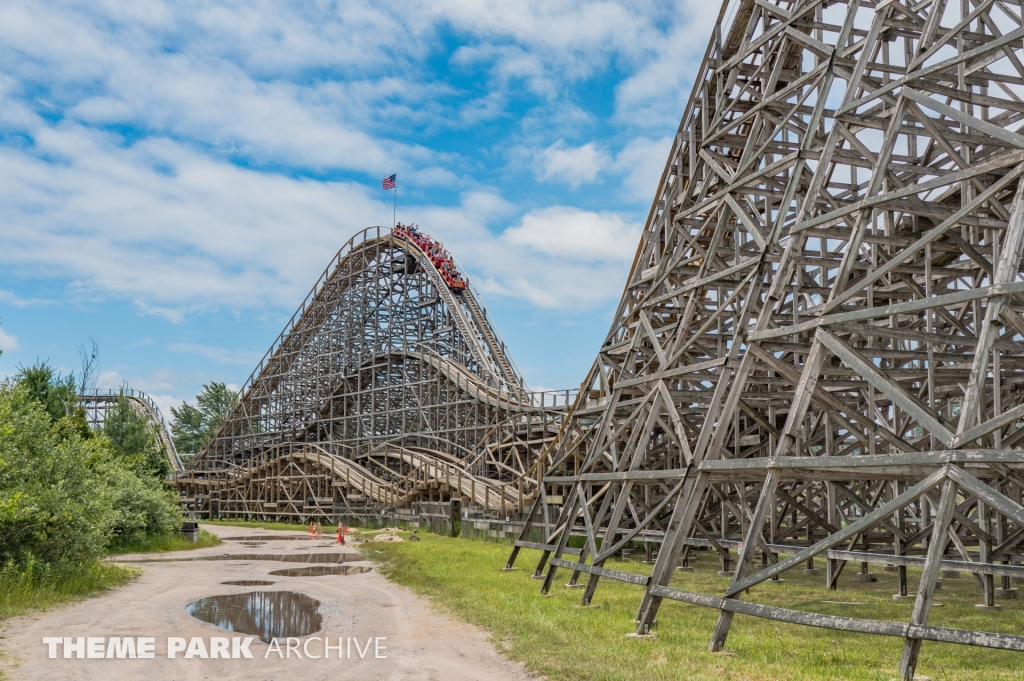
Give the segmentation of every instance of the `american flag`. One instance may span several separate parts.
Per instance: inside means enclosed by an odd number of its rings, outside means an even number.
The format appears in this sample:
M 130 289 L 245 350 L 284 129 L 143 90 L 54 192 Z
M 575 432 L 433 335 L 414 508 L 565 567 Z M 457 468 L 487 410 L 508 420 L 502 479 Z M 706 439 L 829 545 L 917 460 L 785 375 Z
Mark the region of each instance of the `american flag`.
M 388 190 L 396 188 L 396 174 L 392 174 L 392 175 L 384 179 L 382 185 L 384 190 Z

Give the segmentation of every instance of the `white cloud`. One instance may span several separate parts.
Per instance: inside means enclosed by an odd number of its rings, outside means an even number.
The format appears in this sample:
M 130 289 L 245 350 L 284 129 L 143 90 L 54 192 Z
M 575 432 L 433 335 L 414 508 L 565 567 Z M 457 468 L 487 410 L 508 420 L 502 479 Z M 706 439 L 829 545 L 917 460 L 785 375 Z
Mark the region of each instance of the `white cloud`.
M 540 181 L 559 181 L 575 189 L 582 184 L 596 181 L 599 174 L 610 162 L 609 154 L 602 148 L 592 142 L 576 147 L 569 147 L 562 139 L 537 154 L 535 161 L 535 173 Z
M 649 202 L 653 201 L 658 181 L 663 171 L 671 148 L 672 138 L 649 139 L 645 137 L 639 137 L 632 140 L 616 155 L 613 168 L 624 176 L 622 182 L 622 195 L 632 200 Z
M 248 366 L 257 364 L 263 352 L 255 351 L 236 351 L 218 347 L 182 342 L 167 344 L 167 349 L 173 352 L 195 354 L 218 363 L 242 364 Z
M 24 298 L 11 291 L 4 290 L 0 290 L 0 301 L 21 308 L 54 305 L 58 302 L 54 300 L 35 298 Z
M 650 36 L 651 58 L 645 61 L 616 87 L 616 119 L 641 127 L 640 121 L 653 128 L 678 123 L 689 96 L 692 83 L 704 54 L 721 6 L 717 3 L 698 0 L 681 0 L 675 7 L 675 19 L 664 32 Z
M 560 259 L 586 262 L 605 261 L 626 262 L 632 260 L 640 232 L 640 225 L 628 223 L 616 214 L 591 212 L 568 207 L 557 206 L 530 212 L 524 216 L 519 224 L 506 230 L 502 236 L 502 240 Z
M 4 218 L 4 246 L 0 262 L 36 267 L 40 272 L 59 272 L 73 279 L 72 289 L 82 295 L 113 295 L 136 301 L 141 309 L 174 318 L 184 309 L 220 304 L 250 306 L 292 304 L 308 289 L 310 276 L 357 228 L 390 220 L 390 206 L 369 198 L 367 188 L 345 183 L 324 183 L 247 170 L 203 155 L 166 139 L 149 139 L 125 150 L 104 135 L 76 127 L 39 130 L 36 150 L 62 161 L 54 164 L 18 149 L 0 147 L 0 203 L 13 219 Z
M 19 349 L 19 345 L 16 337 L 7 333 L 0 327 L 0 351 L 14 351 Z
M 394 171 L 438 197 L 400 203 L 399 219 L 414 219 L 447 242 L 483 289 L 548 307 L 589 308 L 617 296 L 636 243 L 638 226 L 617 215 L 559 206 L 527 210 L 505 198 L 531 190 L 499 193 L 476 173 L 496 158 L 513 160 L 504 171 L 570 187 L 622 177 L 621 197 L 647 199 L 665 156 L 657 140 L 639 136 L 613 158 L 608 148 L 633 131 L 677 117 L 694 56 L 706 45 L 708 3 L 592 0 L 528 0 L 522 3 L 417 0 L 398 9 L 368 0 L 323 5 L 252 0 L 242 4 L 109 0 L 99 3 L 12 0 L 0 6 L 0 228 L 3 234 L 0 265 L 40 277 L 68 278 L 71 297 L 130 299 L 141 311 L 179 322 L 207 308 L 294 308 L 339 245 L 368 224 L 390 224 L 391 205 L 378 186 L 361 184 L 351 174 L 379 177 Z M 622 77 L 614 104 L 618 131 L 578 146 L 573 141 L 602 123 L 574 91 L 572 86 L 612 65 Z M 519 138 L 495 140 L 493 149 L 468 149 L 436 139 L 438 132 L 515 116 Z M 470 79 L 451 78 L 432 65 L 448 57 L 447 68 Z M 20 305 L 43 303 L 0 292 L 0 299 Z M 208 359 L 235 361 L 206 347 Z M 453 32 L 462 47 L 446 55 Z M 157 390 L 169 395 L 180 390 L 175 382 Z

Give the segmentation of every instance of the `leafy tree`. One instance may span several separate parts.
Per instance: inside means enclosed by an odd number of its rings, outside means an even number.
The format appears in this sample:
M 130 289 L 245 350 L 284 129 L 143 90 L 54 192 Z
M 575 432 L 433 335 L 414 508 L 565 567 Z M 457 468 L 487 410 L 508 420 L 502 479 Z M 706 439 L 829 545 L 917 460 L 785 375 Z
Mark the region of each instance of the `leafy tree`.
M 116 402 L 108 408 L 104 418 L 103 432 L 109 440 L 115 457 L 138 476 L 161 478 L 165 477 L 172 471 L 166 451 L 160 441 L 154 426 L 148 418 L 138 412 L 130 401 L 122 394 Z
M 15 384 L 26 392 L 28 397 L 40 403 L 53 421 L 69 416 L 81 435 L 86 438 L 92 435 L 88 427 L 84 408 L 78 403 L 75 379 L 73 373 L 64 376 L 50 367 L 45 360 L 29 367 L 21 367 L 15 377 Z
M 85 424 L 84 413 L 75 403 L 73 381 L 54 373 L 44 363 L 20 371 L 17 380 L 0 383 L 0 565 L 35 569 L 40 565 L 72 570 L 98 559 L 108 545 L 150 535 L 173 532 L 180 524 L 180 511 L 172 492 L 163 485 L 155 465 L 165 461 L 153 439 L 152 427 L 123 400 L 111 410 L 110 437 L 104 433 L 93 435 Z
M 97 558 L 102 552 L 115 521 L 111 491 L 101 471 L 109 457 L 104 440 L 97 438 L 84 438 L 72 418 L 65 416 L 55 420 L 41 402 L 23 386 L 7 384 L 0 389 L 0 562 L 23 562 L 33 557 L 48 563 L 67 565 L 84 563 Z
M 73 375 L 64 376 L 54 371 L 45 360 L 29 367 L 21 367 L 15 377 L 16 384 L 26 390 L 29 397 L 41 403 L 52 419 L 56 420 L 73 412 L 77 401 L 75 381 Z
M 223 424 L 231 410 L 238 404 L 238 393 L 229 389 L 224 383 L 211 382 L 203 385 L 203 389 L 196 397 L 196 407 L 185 402 L 178 408 L 171 408 L 174 419 L 172 426 L 172 436 L 179 453 L 198 453 L 217 432 Z

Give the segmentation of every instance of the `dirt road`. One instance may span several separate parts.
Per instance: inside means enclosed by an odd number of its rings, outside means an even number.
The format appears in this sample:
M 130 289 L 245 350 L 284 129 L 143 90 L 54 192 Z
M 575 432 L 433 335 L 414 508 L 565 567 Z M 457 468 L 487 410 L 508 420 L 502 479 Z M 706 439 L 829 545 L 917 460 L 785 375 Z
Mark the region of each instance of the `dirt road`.
M 347 552 L 345 566 L 370 566 L 351 547 L 341 548 L 328 541 L 284 539 L 289 533 L 209 526 L 226 540 L 221 546 L 187 553 L 124 557 L 120 559 L 174 559 L 167 562 L 138 562 L 143 574 L 130 585 L 68 607 L 7 620 L 0 627 L 0 668 L 11 681 L 98 680 L 255 680 L 294 681 L 340 679 L 412 681 L 487 680 L 499 681 L 528 678 L 523 669 L 499 655 L 481 630 L 436 613 L 423 600 L 380 576 L 375 570 L 357 574 L 313 576 L 269 576 L 271 571 L 305 566 L 301 563 L 260 560 L 252 556 L 293 556 Z M 318 632 L 296 639 L 290 652 L 283 638 L 278 652 L 257 638 L 247 646 L 253 659 L 245 659 L 243 650 L 234 650 L 239 659 L 204 659 L 191 638 L 203 639 L 203 652 L 209 653 L 212 638 L 244 636 L 192 618 L 184 607 L 196 599 L 218 595 L 248 593 L 261 590 L 298 592 L 319 601 L 322 626 Z M 125 654 L 122 640 L 132 636 L 141 647 L 140 637 L 154 638 L 152 659 L 108 659 L 105 655 Z M 193 646 L 191 658 L 186 659 L 187 649 L 168 658 L 168 639 L 172 637 L 183 639 Z M 222 581 L 263 580 L 275 582 L 267 586 L 231 586 Z M 195 561 L 191 557 L 226 555 L 227 560 Z M 98 641 L 92 651 L 104 659 L 89 659 L 89 636 Z M 322 658 L 324 637 L 333 646 L 328 659 Z M 258 536 L 253 545 L 243 545 L 237 538 Z M 65 636 L 72 642 L 67 660 L 62 646 Z M 80 659 L 75 645 L 82 636 L 85 649 Z M 111 646 L 110 637 L 122 637 L 120 644 Z

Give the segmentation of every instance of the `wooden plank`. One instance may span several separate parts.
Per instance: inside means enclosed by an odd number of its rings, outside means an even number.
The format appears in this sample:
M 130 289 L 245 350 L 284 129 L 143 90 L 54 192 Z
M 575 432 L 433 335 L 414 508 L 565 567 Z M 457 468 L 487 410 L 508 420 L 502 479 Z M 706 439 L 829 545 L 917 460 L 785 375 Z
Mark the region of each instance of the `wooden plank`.
M 544 551 L 554 551 L 556 547 L 554 544 L 544 544 L 520 540 L 516 540 L 513 546 Z M 564 554 L 578 555 L 581 553 L 581 549 L 569 547 L 566 547 L 563 551 Z
M 558 558 L 551 558 L 550 563 L 555 566 L 608 578 L 615 580 L 642 586 L 647 586 L 650 580 L 649 576 L 641 575 L 598 567 L 577 562 L 566 561 Z
M 672 369 L 663 370 L 644 376 L 615 382 L 615 387 L 620 388 L 626 388 L 651 382 L 658 380 L 673 378 L 722 366 L 726 363 L 727 358 L 720 358 Z
M 820 614 L 746 602 L 734 599 L 717 597 L 660 586 L 652 586 L 651 593 L 658 597 L 751 616 L 794 624 L 851 632 L 900 637 L 905 637 L 1000 649 L 1024 651 L 1024 637 L 998 633 L 973 631 L 951 628 Z
M 748 341 L 764 340 L 797 334 L 816 329 L 820 326 L 841 322 L 874 319 L 938 308 L 949 307 L 976 300 L 998 296 L 1024 293 L 1024 281 L 1015 283 L 976 288 L 932 297 L 925 299 L 822 316 L 809 321 L 776 328 L 755 331 L 748 335 Z
M 922 567 L 925 561 L 924 557 L 912 556 L 900 556 L 888 554 L 837 550 L 833 549 L 826 552 L 828 558 L 858 562 L 867 562 L 873 564 L 900 565 L 911 567 Z M 1004 576 L 1024 577 L 1024 566 L 1006 565 L 943 559 L 941 563 L 941 569 Z
M 566 484 L 580 482 L 597 482 L 620 481 L 649 480 L 673 480 L 685 477 L 686 468 L 662 470 L 638 469 L 623 471 L 595 473 L 586 473 L 570 476 L 561 476 L 553 475 L 544 477 L 544 483 Z

